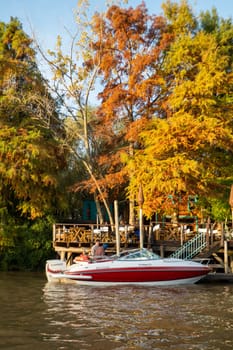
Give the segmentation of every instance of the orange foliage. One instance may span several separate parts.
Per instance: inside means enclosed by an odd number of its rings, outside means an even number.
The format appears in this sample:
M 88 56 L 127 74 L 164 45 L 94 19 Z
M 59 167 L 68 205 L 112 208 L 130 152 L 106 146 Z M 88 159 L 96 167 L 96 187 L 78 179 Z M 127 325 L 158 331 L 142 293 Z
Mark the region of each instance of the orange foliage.
M 102 76 L 103 89 L 99 95 L 101 103 L 95 124 L 94 135 L 99 147 L 95 160 L 98 170 L 96 176 L 99 184 L 107 196 L 107 192 L 113 190 L 115 191 L 126 186 L 131 175 L 126 170 L 122 161 L 124 154 L 130 153 L 134 147 L 139 147 L 139 133 L 146 128 L 147 122 L 152 119 L 154 115 L 161 112 L 161 102 L 166 94 L 164 87 L 165 81 L 161 67 L 161 62 L 166 48 L 168 48 L 173 38 L 172 34 L 167 31 L 166 22 L 162 16 L 150 16 L 144 3 L 134 8 L 121 8 L 115 5 L 109 8 L 105 17 L 96 14 L 92 26 L 98 38 L 91 45 L 97 54 L 92 59 L 97 61 L 97 57 L 101 57 L 100 68 L 99 72 Z M 92 187 L 91 183 L 87 181 L 84 186 Z M 92 191 L 94 192 L 94 185 Z

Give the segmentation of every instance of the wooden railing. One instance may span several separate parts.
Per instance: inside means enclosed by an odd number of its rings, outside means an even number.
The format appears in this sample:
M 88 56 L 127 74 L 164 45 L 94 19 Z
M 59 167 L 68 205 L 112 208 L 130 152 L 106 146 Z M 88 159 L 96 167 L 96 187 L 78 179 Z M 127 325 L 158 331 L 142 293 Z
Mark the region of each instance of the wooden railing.
M 114 229 L 109 225 L 86 225 L 64 224 L 53 224 L 53 244 L 57 245 L 61 244 L 69 246 L 71 244 L 75 244 L 80 246 L 84 245 L 93 244 L 96 239 L 100 239 L 101 243 L 115 244 L 116 240 Z M 135 243 L 139 242 L 139 237 L 136 232 L 132 227 L 128 226 L 120 226 L 119 231 L 121 244 Z
M 109 245 L 115 245 L 116 241 L 115 228 L 109 225 L 79 224 L 57 223 L 53 225 L 53 246 L 64 246 L 68 247 L 72 245 L 79 247 L 91 245 L 98 238 L 102 243 L 106 243 Z M 159 223 L 153 223 L 150 225 L 144 225 L 143 229 L 144 231 L 144 246 L 151 246 L 160 241 L 171 241 L 180 242 L 181 246 L 192 238 L 202 229 L 192 226 L 183 224 Z M 135 245 L 139 244 L 139 228 L 128 225 L 120 225 L 119 230 L 121 246 L 128 245 Z M 223 232 L 209 228 L 209 229 L 204 228 L 207 235 L 207 245 L 212 243 L 213 241 L 223 239 Z

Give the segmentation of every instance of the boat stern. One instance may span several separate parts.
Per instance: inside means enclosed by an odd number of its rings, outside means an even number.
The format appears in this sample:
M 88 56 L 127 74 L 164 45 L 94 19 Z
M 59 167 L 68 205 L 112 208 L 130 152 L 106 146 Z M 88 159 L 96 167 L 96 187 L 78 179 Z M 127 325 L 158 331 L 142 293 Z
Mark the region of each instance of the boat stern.
M 55 260 L 47 260 L 46 262 L 45 271 L 47 279 L 49 282 L 59 280 L 61 276 L 64 272 L 66 269 L 66 262 L 58 259 L 53 259 Z

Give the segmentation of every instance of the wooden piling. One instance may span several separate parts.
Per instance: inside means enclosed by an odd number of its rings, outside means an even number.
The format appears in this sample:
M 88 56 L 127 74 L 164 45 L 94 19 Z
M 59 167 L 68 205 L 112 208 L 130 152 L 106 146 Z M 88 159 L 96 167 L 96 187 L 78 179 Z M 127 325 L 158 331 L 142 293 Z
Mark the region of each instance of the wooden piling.
M 228 268 L 228 243 L 226 239 L 224 242 L 224 271 L 227 275 L 228 271 L 229 273 Z

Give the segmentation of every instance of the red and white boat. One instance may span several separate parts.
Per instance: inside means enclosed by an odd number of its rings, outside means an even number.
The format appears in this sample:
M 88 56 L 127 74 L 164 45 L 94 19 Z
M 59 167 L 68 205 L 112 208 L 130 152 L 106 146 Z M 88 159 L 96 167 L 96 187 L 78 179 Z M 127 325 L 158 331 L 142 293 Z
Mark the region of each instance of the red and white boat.
M 117 256 L 105 257 L 100 259 L 85 261 L 80 261 L 67 267 L 65 262 L 58 260 L 48 260 L 46 264 L 46 275 L 49 282 L 74 282 L 81 285 L 93 285 L 97 286 L 112 285 L 143 285 L 154 286 L 158 285 L 191 284 L 195 283 L 211 271 L 209 267 L 198 262 L 169 258 L 161 258 L 156 254 L 147 249 L 136 249 L 122 252 Z

